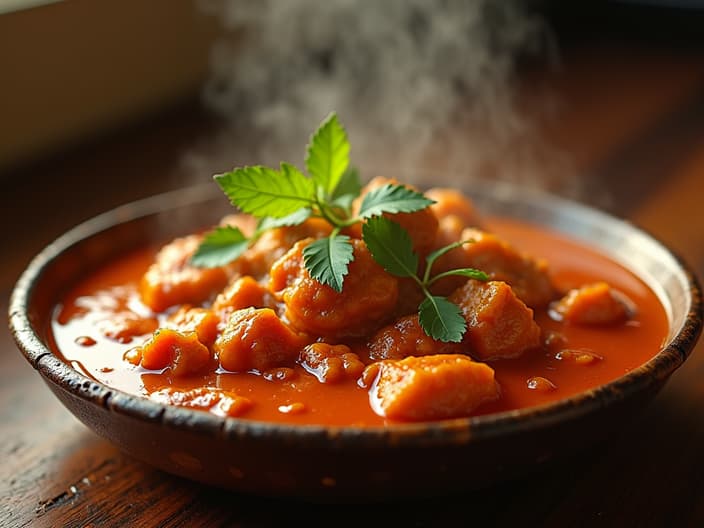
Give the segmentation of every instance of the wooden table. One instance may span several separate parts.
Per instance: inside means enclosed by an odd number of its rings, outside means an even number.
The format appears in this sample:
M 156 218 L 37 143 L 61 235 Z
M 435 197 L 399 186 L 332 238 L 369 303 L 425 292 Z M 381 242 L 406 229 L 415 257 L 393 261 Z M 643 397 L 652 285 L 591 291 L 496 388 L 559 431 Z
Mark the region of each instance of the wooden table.
M 678 371 L 655 401 L 613 434 L 606 443 L 536 475 L 480 491 L 455 496 L 381 505 L 377 514 L 364 506 L 321 506 L 235 495 L 167 475 L 131 458 L 91 432 L 60 405 L 21 356 L 3 325 L 0 332 L 0 521 L 1 527 L 116 526 L 264 526 L 284 524 L 289 512 L 337 527 L 390 519 L 408 526 L 447 525 L 464 520 L 483 525 L 514 526 L 704 526 L 704 341 L 699 344 L 687 364 Z M 547 138 L 570 155 L 588 190 L 600 190 L 583 198 L 645 227 L 679 252 L 704 278 L 704 56 L 700 50 L 653 49 L 609 44 L 572 47 L 563 68 L 545 79 L 559 99 L 561 109 L 547 128 Z M 0 312 L 6 313 L 9 291 L 32 255 L 65 229 L 114 205 L 187 183 L 190 176 L 179 160 L 196 144 L 210 139 L 218 124 L 192 104 L 157 118 L 2 178 L 2 258 L 0 262 Z

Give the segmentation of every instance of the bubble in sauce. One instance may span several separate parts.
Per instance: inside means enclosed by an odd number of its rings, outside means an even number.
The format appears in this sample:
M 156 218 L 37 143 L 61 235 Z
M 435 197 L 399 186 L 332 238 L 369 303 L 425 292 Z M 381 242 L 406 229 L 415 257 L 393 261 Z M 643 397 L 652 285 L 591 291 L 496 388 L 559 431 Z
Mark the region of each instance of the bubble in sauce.
M 86 347 L 94 346 L 97 342 L 96 340 L 89 336 L 80 336 L 75 339 L 74 341 L 77 345 L 81 346 Z
M 527 379 L 527 387 L 531 390 L 542 392 L 550 392 L 556 390 L 557 386 L 553 382 L 546 378 L 539 376 L 535 376 Z

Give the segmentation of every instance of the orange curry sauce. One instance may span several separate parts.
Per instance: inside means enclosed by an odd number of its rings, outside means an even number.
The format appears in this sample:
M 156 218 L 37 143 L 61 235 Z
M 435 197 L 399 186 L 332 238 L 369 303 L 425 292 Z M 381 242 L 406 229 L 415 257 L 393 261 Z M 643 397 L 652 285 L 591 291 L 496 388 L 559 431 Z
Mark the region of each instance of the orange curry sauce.
M 175 378 L 167 370 L 156 372 L 132 365 L 123 359 L 124 353 L 148 338 L 150 333 L 125 344 L 105 337 L 90 316 L 91 312 L 107 304 L 121 302 L 135 313 L 151 316 L 151 311 L 141 303 L 138 291 L 139 280 L 153 261 L 157 248 L 148 248 L 128 255 L 98 270 L 71 289 L 57 308 L 52 323 L 52 336 L 58 353 L 77 370 L 107 385 L 133 394 L 146 396 L 165 387 L 187 389 L 205 386 L 228 390 L 251 400 L 254 404 L 242 417 L 246 419 L 302 424 L 357 425 L 380 425 L 394 422 L 375 414 L 370 405 L 368 391 L 352 380 L 334 384 L 322 383 L 299 366 L 295 367 L 297 374 L 293 379 L 283 381 L 253 373 L 231 373 L 220 369 L 203 375 Z M 556 349 L 544 347 L 517 358 L 489 361 L 501 390 L 500 400 L 479 406 L 474 415 L 524 408 L 555 401 L 614 380 L 652 358 L 662 346 L 668 331 L 668 320 L 664 309 L 653 292 L 639 279 L 620 265 L 585 246 L 542 228 L 506 219 L 492 219 L 487 222 L 489 229 L 522 251 L 546 259 L 553 282 L 562 291 L 598 281 L 605 281 L 628 296 L 635 304 L 637 311 L 629 321 L 619 325 L 587 326 L 558 322 L 551 319 L 546 310 L 536 311 L 535 318 L 544 333 L 558 332 L 564 337 L 559 348 L 587 352 L 581 359 L 556 359 Z

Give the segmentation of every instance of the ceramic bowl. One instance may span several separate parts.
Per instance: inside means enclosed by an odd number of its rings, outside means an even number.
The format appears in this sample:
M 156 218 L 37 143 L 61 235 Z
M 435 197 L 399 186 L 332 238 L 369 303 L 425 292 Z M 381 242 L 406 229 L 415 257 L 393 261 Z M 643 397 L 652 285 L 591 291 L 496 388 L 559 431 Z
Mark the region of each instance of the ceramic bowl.
M 10 325 L 19 348 L 63 404 L 86 425 L 139 460 L 190 479 L 243 492 L 321 500 L 352 500 L 429 495 L 485 486 L 518 475 L 593 444 L 623 422 L 652 398 L 691 352 L 702 328 L 701 289 L 689 268 L 660 242 L 632 225 L 598 211 L 548 195 L 499 185 L 472 195 L 483 211 L 534 222 L 587 242 L 632 270 L 655 291 L 669 315 L 670 329 L 666 344 L 652 360 L 613 382 L 546 406 L 463 419 L 378 428 L 295 426 L 218 417 L 209 413 L 164 405 L 111 388 L 86 377 L 60 360 L 51 349 L 48 332 L 53 307 L 68 285 L 116 255 L 150 242 L 163 241 L 215 223 L 229 208 L 216 186 L 210 184 L 172 192 L 123 206 L 80 225 L 49 245 L 31 262 L 14 289 L 10 305 Z

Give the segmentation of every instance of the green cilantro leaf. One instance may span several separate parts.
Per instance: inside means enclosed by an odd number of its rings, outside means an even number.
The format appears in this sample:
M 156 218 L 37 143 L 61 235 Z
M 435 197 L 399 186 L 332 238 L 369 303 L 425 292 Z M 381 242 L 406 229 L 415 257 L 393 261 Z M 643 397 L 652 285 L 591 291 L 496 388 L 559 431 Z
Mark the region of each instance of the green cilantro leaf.
M 303 251 L 304 264 L 311 277 L 321 283 L 329 286 L 339 293 L 342 289 L 344 278 L 348 272 L 348 264 L 354 260 L 353 247 L 348 236 L 342 235 L 330 235 L 332 236 L 317 240 L 305 247 Z
M 323 121 L 311 138 L 307 148 L 306 167 L 316 185 L 320 187 L 326 195 L 331 195 L 337 187 L 349 164 L 349 155 L 350 147 L 345 130 L 338 120 L 337 115 L 333 112 Z
M 359 214 L 359 218 L 368 218 L 385 213 L 391 213 L 412 212 L 424 209 L 435 202 L 427 198 L 421 193 L 412 190 L 400 185 L 388 184 L 368 192 L 363 199 Z
M 334 229 L 329 237 L 314 241 L 303 249 L 303 264 L 312 278 L 340 293 L 354 255 L 354 247 L 348 236 L 338 235 L 340 231 L 361 222 L 363 239 L 376 262 L 392 275 L 413 279 L 426 298 L 419 306 L 419 321 L 424 331 L 434 339 L 447 342 L 459 342 L 466 330 L 467 324 L 458 306 L 443 297 L 431 295 L 430 287 L 438 279 L 452 275 L 487 281 L 489 276 L 478 269 L 464 268 L 444 271 L 432 277 L 432 267 L 436 260 L 449 251 L 471 241 L 458 242 L 435 250 L 425 258 L 425 269 L 422 277 L 418 276 L 419 257 L 413 250 L 413 242 L 409 233 L 397 223 L 383 216 L 384 214 L 409 213 L 424 209 L 434 202 L 418 192 L 401 185 L 393 184 L 384 185 L 366 194 L 356 215 L 352 210 L 353 201 L 359 198 L 362 187 L 358 171 L 349 165 L 350 147 L 346 132 L 333 111 L 321 124 L 311 137 L 307 147 L 306 164 L 310 179 L 293 165 L 281 162 L 279 170 L 262 166 L 243 167 L 214 177 L 233 205 L 259 219 L 255 233 L 248 239 L 236 226 L 219 227 L 206 235 L 191 260 L 192 265 L 206 267 L 221 266 L 237 258 L 268 229 L 298 225 L 312 217 L 326 220 Z
M 206 234 L 203 240 L 197 250 L 191 258 L 190 263 L 195 266 L 209 268 L 222 266 L 238 258 L 248 247 L 249 241 L 239 228 L 231 226 L 223 226 L 215 229 Z
M 408 232 L 395 222 L 384 217 L 376 216 L 368 220 L 362 227 L 363 239 L 376 262 L 380 264 L 387 272 L 400 277 L 415 277 L 418 267 L 418 255 L 413 251 L 412 242 Z
M 419 322 L 425 333 L 434 339 L 444 342 L 460 342 L 466 330 L 466 322 L 459 307 L 445 298 L 437 296 L 427 296 L 425 300 L 419 305 Z
M 230 200 L 232 204 L 238 207 L 244 212 L 260 217 L 267 216 L 278 218 L 284 217 L 312 204 L 314 193 L 314 183 L 292 165 L 281 163 L 281 171 L 261 166 L 253 166 L 233 169 L 233 171 L 215 176 L 216 181 Z
M 267 230 L 280 227 L 300 225 L 312 215 L 311 209 L 307 208 L 302 208 L 286 216 L 280 218 L 276 218 L 268 216 L 261 218 L 257 227 L 257 232 L 260 233 Z

